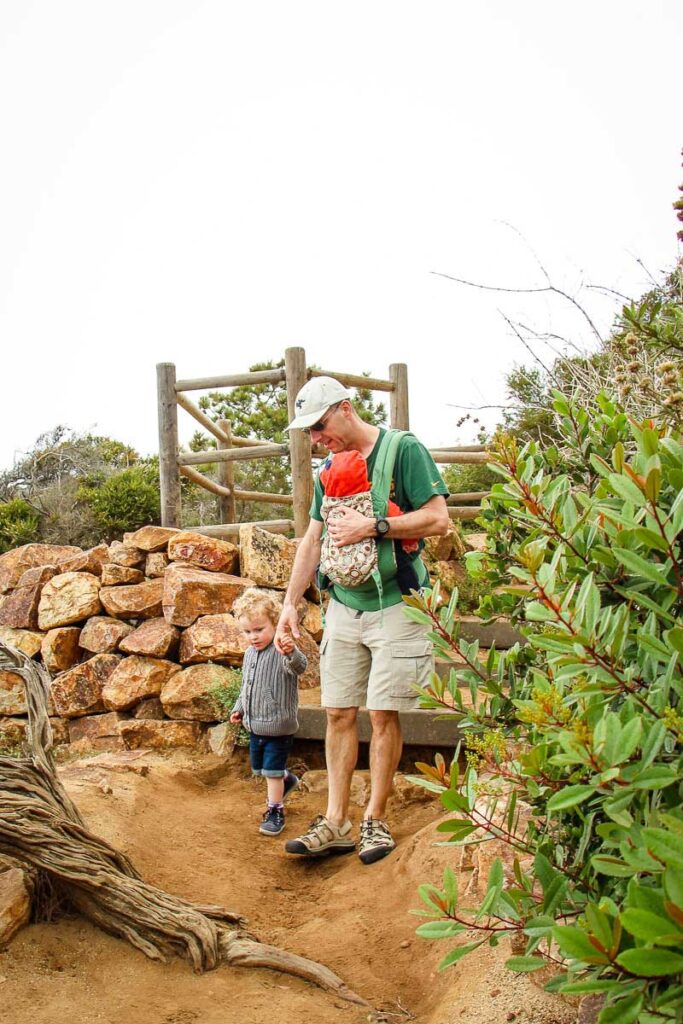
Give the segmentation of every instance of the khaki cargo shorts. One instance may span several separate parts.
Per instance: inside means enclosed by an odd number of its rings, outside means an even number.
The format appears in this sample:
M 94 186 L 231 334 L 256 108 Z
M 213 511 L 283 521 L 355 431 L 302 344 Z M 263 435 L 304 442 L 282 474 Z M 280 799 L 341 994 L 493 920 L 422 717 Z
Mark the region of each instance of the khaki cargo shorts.
M 419 699 L 414 687 L 427 685 L 434 666 L 432 642 L 426 637 L 427 627 L 411 621 L 405 613 L 403 603 L 384 609 L 384 613 L 368 611 L 359 612 L 331 599 L 326 614 L 326 624 L 320 650 L 321 706 L 332 708 L 366 707 L 370 710 L 389 710 L 404 711 L 416 707 Z

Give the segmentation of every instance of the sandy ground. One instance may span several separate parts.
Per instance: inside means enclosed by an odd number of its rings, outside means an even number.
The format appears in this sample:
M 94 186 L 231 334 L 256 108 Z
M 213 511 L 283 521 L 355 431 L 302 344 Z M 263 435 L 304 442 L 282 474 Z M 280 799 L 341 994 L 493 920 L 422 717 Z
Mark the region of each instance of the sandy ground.
M 146 879 L 175 893 L 200 902 L 219 903 L 246 916 L 257 937 L 313 958 L 329 966 L 393 1022 L 416 1020 L 428 1024 L 569 1024 L 577 1012 L 503 969 L 506 950 L 485 950 L 453 970 L 438 975 L 434 968 L 449 947 L 415 938 L 416 919 L 408 910 L 419 907 L 416 886 L 425 880 L 437 883 L 453 852 L 434 845 L 439 803 L 393 799 L 389 817 L 399 846 L 393 855 L 372 866 L 363 866 L 355 854 L 307 863 L 283 854 L 283 840 L 302 831 L 321 808 L 322 794 L 297 791 L 289 799 L 286 831 L 275 840 L 258 834 L 263 798 L 262 785 L 252 780 L 242 752 L 231 764 L 207 769 L 207 760 L 144 756 L 150 767 L 147 775 L 82 768 L 82 762 L 62 767 L 61 776 L 89 826 L 128 854 Z M 0 1021 L 4 1024 L 270 1024 L 280 1023 L 351 1024 L 368 1020 L 368 1012 L 298 980 L 266 970 L 222 968 L 198 977 L 184 961 L 160 965 L 79 918 L 26 927 L 0 956 Z M 361 806 L 353 806 L 354 822 L 361 818 Z

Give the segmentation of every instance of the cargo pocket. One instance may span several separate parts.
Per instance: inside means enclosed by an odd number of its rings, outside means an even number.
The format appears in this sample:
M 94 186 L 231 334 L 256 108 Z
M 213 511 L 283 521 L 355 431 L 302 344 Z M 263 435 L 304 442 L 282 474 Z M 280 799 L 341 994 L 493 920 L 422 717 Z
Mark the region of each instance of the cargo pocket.
M 433 660 L 433 650 L 431 642 L 426 639 L 415 640 L 393 641 L 391 645 L 392 673 L 389 693 L 392 698 L 417 698 L 416 686 L 426 685 L 432 668 Z

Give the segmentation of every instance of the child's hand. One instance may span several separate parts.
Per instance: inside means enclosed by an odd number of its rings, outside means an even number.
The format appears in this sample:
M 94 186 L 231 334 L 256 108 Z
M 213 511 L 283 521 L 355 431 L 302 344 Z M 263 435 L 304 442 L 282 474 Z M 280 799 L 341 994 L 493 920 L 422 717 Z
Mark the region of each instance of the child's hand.
M 231 724 L 237 724 L 241 722 L 243 718 L 242 712 L 232 712 L 229 720 Z
M 291 634 L 286 633 L 282 636 L 280 640 L 280 646 L 282 653 L 286 655 L 290 655 L 294 651 L 295 647 L 294 640 Z

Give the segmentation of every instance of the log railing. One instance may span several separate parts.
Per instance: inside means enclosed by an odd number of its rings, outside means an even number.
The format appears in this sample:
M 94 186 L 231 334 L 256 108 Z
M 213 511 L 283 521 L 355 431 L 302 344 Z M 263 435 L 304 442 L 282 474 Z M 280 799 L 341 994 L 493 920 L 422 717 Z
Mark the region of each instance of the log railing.
M 400 429 L 409 430 L 408 378 L 406 364 L 391 364 L 388 380 L 307 367 L 304 348 L 288 348 L 285 353 L 285 366 L 277 369 L 192 379 L 176 380 L 175 364 L 163 363 L 157 365 L 161 515 L 163 525 L 177 527 L 181 524 L 181 475 L 218 496 L 222 525 L 198 528 L 198 532 L 213 536 L 235 536 L 242 524 L 236 523 L 236 501 L 264 502 L 293 508 L 293 519 L 263 520 L 258 525 L 273 532 L 286 532 L 293 528 L 297 537 L 306 531 L 313 486 L 312 460 L 326 456 L 326 449 L 312 448 L 308 435 L 301 430 L 291 430 L 287 443 L 277 444 L 259 439 L 238 437 L 232 434 L 230 421 L 213 421 L 187 396 L 187 392 L 251 385 L 284 383 L 286 387 L 289 419 L 294 419 L 296 395 L 305 382 L 316 376 L 332 376 L 346 386 L 390 393 L 390 426 Z M 291 462 L 292 494 L 273 494 L 236 488 L 234 481 L 234 462 L 288 456 Z M 180 454 L 177 420 L 178 405 L 216 439 L 217 448 Z M 482 445 L 433 448 L 430 452 L 438 464 L 483 464 L 490 458 Z M 467 492 L 449 497 L 449 515 L 455 519 L 472 519 L 479 513 L 476 505 L 488 492 Z M 217 480 L 211 479 L 193 466 L 217 465 Z

